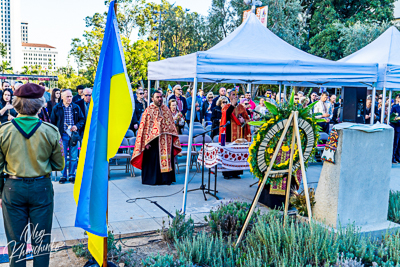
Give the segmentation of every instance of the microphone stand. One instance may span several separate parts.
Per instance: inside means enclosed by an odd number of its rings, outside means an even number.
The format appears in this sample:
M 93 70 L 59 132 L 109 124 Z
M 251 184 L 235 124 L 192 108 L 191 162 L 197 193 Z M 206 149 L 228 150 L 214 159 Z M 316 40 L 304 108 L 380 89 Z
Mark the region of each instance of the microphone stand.
M 206 188 L 206 186 L 204 183 L 204 169 L 205 159 L 204 161 L 205 153 L 205 135 L 210 132 L 211 132 L 220 128 L 223 128 L 230 124 L 230 122 L 227 122 L 225 125 L 219 126 L 212 129 L 196 135 L 192 138 L 195 138 L 199 136 L 202 136 L 202 161 L 202 180 L 200 188 L 188 190 L 186 191 L 188 192 L 200 190 L 204 193 L 203 194 L 205 201 L 207 201 L 206 195 L 205 194 L 207 193 L 217 198 L 218 200 L 218 197 L 217 196 L 210 193 L 210 191 L 215 191 L 216 189 L 216 180 L 215 183 L 215 190 L 210 190 L 210 178 L 209 176 L 208 190 L 209 191 L 205 192 Z M 190 149 L 192 148 L 187 148 Z M 217 193 L 216 191 L 215 194 Z

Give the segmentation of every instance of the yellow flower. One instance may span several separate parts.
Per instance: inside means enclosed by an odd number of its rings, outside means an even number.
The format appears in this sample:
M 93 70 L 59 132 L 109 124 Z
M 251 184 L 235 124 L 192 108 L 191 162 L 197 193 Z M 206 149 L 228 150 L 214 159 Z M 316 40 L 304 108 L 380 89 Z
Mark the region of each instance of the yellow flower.
M 276 115 L 275 120 L 278 121 L 279 119 L 278 115 L 277 117 Z
M 275 151 L 271 148 L 268 148 L 267 151 L 270 155 L 271 154 Z
M 289 151 L 289 147 L 287 146 L 282 146 L 282 151 L 286 152 Z

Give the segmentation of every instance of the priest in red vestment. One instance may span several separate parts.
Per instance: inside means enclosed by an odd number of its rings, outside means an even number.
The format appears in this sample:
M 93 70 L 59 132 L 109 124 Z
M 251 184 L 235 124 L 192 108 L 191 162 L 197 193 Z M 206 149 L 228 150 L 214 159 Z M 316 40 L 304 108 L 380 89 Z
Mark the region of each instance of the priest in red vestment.
M 238 103 L 238 96 L 236 91 L 232 90 L 229 94 L 230 104 L 226 104 L 222 110 L 222 117 L 220 123 L 221 126 L 226 124 L 229 120 L 231 123 L 224 128 L 222 128 L 220 132 L 225 133 L 226 138 L 226 142 L 233 142 L 238 139 L 244 138 L 249 142 L 251 142 L 251 134 L 250 125 L 246 124 L 250 121 L 250 117 L 249 117 L 245 107 L 241 104 Z M 219 140 L 221 143 L 221 134 Z
M 153 185 L 169 185 L 175 181 L 174 158 L 182 151 L 174 121 L 171 111 L 166 105 L 163 105 L 162 96 L 160 92 L 156 91 L 153 95 L 153 103 L 144 111 L 139 128 L 137 132 L 135 147 L 131 160 L 131 164 L 135 167 L 142 170 L 142 184 Z

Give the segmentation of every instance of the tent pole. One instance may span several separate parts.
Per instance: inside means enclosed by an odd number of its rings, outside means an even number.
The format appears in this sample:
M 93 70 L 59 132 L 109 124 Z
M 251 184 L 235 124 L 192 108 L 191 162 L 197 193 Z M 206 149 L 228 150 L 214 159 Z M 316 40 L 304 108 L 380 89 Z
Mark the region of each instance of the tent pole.
M 371 115 L 374 116 L 375 112 L 376 92 L 376 88 L 374 85 L 372 92 L 372 98 L 371 111 Z M 374 119 L 370 119 L 370 125 L 373 125 L 374 123 Z
M 279 90 L 277 100 L 279 97 L 279 104 L 281 104 L 281 98 L 282 86 L 282 82 L 279 82 Z
M 385 111 L 386 95 L 386 87 L 384 87 L 383 90 L 382 104 L 383 108 L 380 110 L 383 110 L 382 114 L 381 115 L 381 122 L 383 125 L 384 121 L 385 113 L 384 111 Z
M 287 98 L 287 88 L 285 84 L 284 87 L 284 97 Z
M 184 192 L 183 199 L 182 214 L 185 214 L 186 210 L 187 193 L 188 187 L 189 172 L 190 170 L 191 156 L 192 156 L 191 152 L 193 141 L 193 130 L 195 111 L 195 104 L 192 104 L 191 107 L 190 122 L 191 122 L 189 126 L 189 136 L 187 158 L 186 168 L 185 173 L 185 177 Z M 197 96 L 197 77 L 194 78 L 193 92 L 193 96 Z
M 147 102 L 148 106 L 150 105 L 151 93 L 151 80 L 148 80 L 148 104 Z
M 335 94 L 337 97 L 337 88 L 335 88 Z
M 388 114 L 387 119 L 388 117 L 387 121 L 387 125 L 389 125 L 390 119 L 391 106 L 392 98 L 392 90 L 390 90 L 389 93 L 389 100 L 387 112 Z

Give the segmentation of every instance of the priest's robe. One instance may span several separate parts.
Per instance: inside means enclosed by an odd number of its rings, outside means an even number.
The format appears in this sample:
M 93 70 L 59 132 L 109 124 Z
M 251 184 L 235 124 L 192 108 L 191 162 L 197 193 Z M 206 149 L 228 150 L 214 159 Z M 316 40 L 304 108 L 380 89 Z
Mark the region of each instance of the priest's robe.
M 135 167 L 142 170 L 142 184 L 153 185 L 169 185 L 175 181 L 174 160 L 176 155 L 177 155 L 182 151 L 174 121 L 172 114 L 168 107 L 164 105 L 158 107 L 153 103 L 144 111 L 137 134 L 135 146 L 131 161 L 131 164 Z

